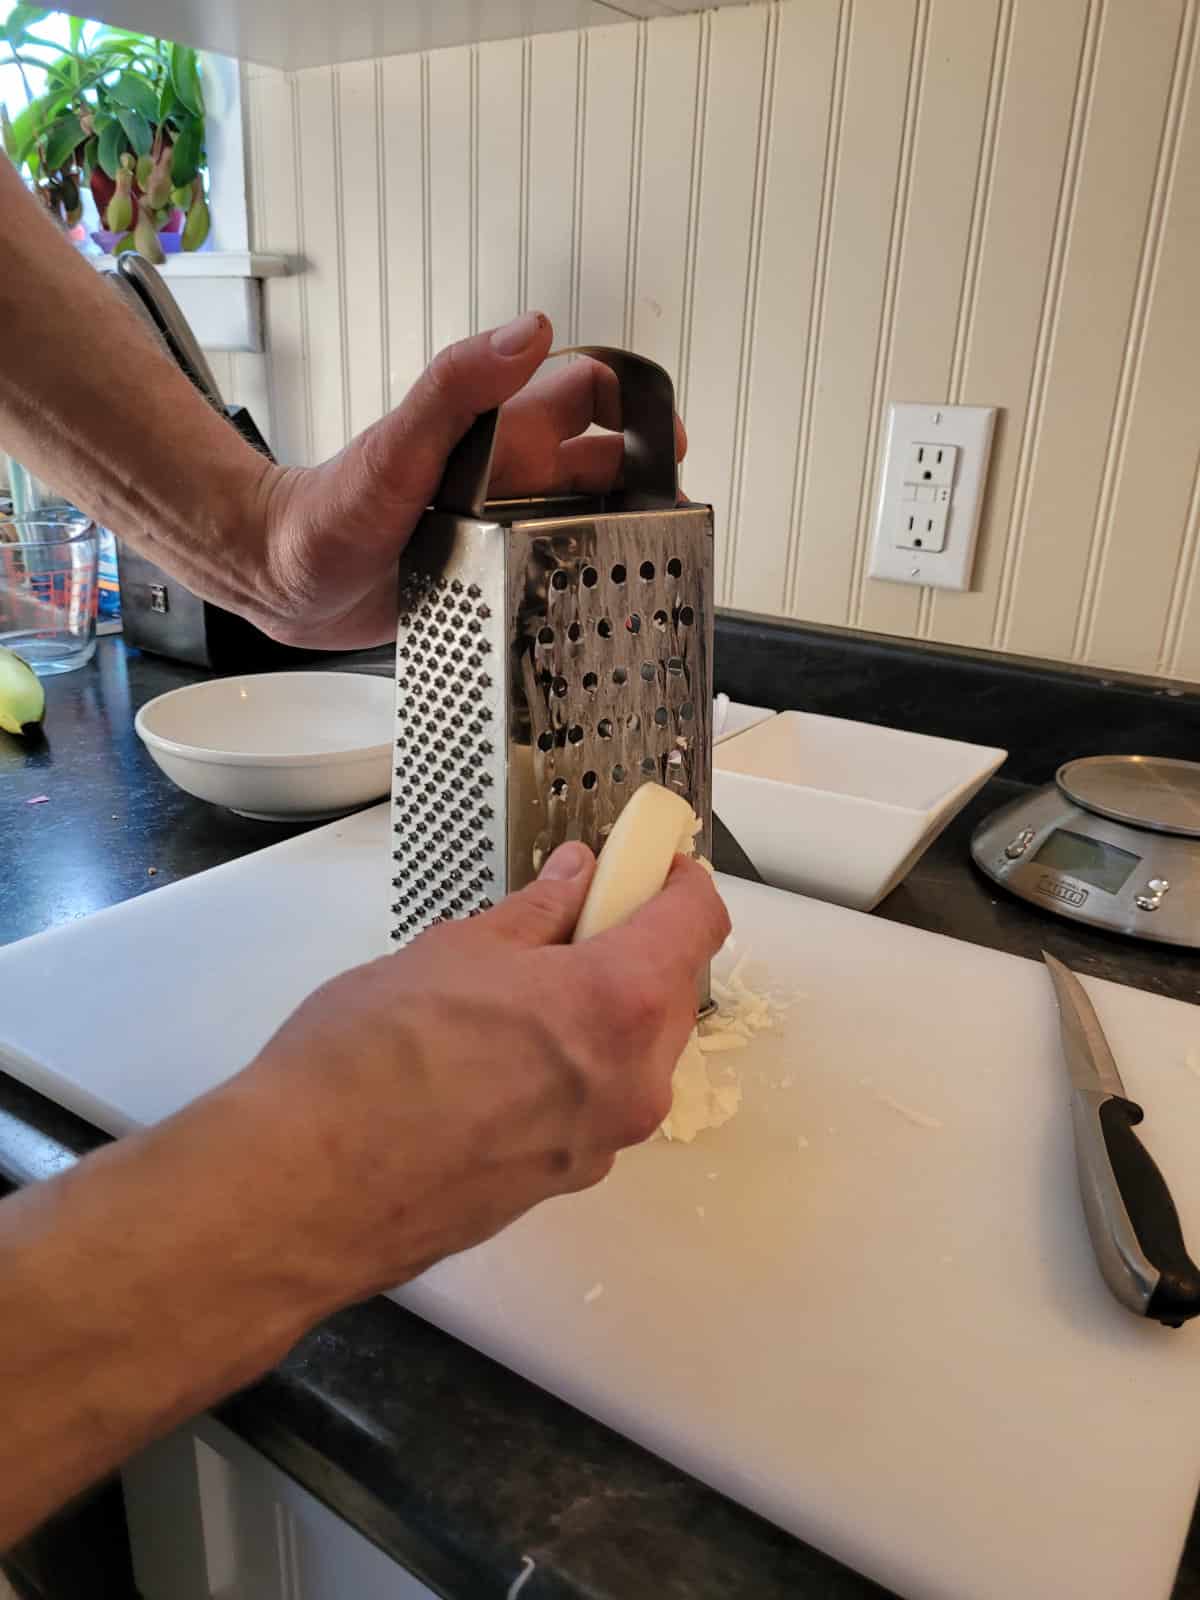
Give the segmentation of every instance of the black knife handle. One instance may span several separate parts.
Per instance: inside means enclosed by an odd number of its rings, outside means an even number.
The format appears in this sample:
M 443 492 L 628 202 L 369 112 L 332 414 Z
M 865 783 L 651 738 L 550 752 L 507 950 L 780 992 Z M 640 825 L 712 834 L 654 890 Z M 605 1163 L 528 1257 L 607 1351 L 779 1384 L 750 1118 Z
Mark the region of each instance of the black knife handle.
M 1178 1214 L 1163 1175 L 1133 1129 L 1143 1118 L 1142 1109 L 1129 1099 L 1113 1096 L 1099 1107 L 1099 1117 L 1110 1164 L 1128 1215 L 1144 1255 L 1161 1274 L 1145 1312 L 1147 1316 L 1175 1328 L 1200 1312 L 1200 1271 L 1187 1254 Z

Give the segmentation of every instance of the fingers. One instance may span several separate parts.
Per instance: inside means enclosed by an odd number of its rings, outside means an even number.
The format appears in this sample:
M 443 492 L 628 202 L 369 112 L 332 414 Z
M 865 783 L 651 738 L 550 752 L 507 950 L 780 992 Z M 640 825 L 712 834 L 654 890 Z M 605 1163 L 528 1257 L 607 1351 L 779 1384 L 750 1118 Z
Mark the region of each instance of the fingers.
M 566 943 L 574 930 L 595 869 L 595 857 L 586 845 L 576 841 L 561 845 L 547 861 L 538 880 L 524 889 L 507 897 L 500 905 L 476 920 L 474 925 L 479 931 L 507 944 L 529 948 Z
M 367 468 L 366 491 L 386 495 L 385 506 L 400 501 L 426 505 L 437 487 L 448 455 L 478 415 L 501 404 L 522 389 L 545 358 L 554 336 L 549 319 L 539 312 L 527 312 L 504 327 L 468 338 L 443 349 L 418 379 L 399 406 L 357 441 Z
M 610 368 L 596 360 L 581 359 L 536 378 L 502 407 L 493 462 L 491 493 L 498 498 L 529 493 L 604 492 L 619 482 L 623 453 L 619 382 Z M 675 444 L 677 460 L 685 454 L 688 440 L 681 421 L 675 417 Z M 586 432 L 594 425 L 611 431 L 606 435 Z
M 624 457 L 624 440 L 622 434 L 594 434 L 566 440 L 558 446 L 545 493 L 602 494 L 615 487 L 621 480 Z
M 627 922 L 589 942 L 589 947 L 603 948 L 634 969 L 642 965 L 661 968 L 665 962 L 679 973 L 690 976 L 700 971 L 720 951 L 731 931 L 730 918 L 710 875 L 693 860 L 677 857 L 664 889 L 633 915 Z

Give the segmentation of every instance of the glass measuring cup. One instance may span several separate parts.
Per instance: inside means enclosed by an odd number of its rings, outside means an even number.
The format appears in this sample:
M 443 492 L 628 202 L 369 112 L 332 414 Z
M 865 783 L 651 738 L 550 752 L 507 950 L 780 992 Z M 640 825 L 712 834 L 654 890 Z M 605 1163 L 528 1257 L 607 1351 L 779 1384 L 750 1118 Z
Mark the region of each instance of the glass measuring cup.
M 94 654 L 97 595 L 97 534 L 93 523 L 73 509 L 44 508 L 21 516 L 0 517 L 0 644 L 14 650 L 42 677 L 82 667 Z

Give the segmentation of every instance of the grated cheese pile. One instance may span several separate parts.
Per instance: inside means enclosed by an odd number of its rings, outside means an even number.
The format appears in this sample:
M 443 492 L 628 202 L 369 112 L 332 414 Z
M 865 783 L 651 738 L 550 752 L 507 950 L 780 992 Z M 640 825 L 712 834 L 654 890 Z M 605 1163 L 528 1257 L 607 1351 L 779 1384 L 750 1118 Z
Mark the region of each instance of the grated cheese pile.
M 700 823 L 685 799 L 654 782 L 642 785 L 625 806 L 605 843 L 573 937 L 576 942 L 596 935 L 625 920 L 663 888 L 677 853 L 693 855 Z M 773 1025 L 776 1007 L 769 996 L 757 994 L 744 982 L 745 957 L 741 958 L 725 982 L 712 984 L 718 1011 L 694 1028 L 673 1073 L 671 1108 L 659 1131 L 667 1139 L 690 1143 L 701 1131 L 721 1126 L 737 1113 L 741 1100 L 741 1085 L 728 1069 L 714 1075 L 708 1058 L 744 1047 L 754 1035 Z M 711 863 L 696 857 L 711 874 Z

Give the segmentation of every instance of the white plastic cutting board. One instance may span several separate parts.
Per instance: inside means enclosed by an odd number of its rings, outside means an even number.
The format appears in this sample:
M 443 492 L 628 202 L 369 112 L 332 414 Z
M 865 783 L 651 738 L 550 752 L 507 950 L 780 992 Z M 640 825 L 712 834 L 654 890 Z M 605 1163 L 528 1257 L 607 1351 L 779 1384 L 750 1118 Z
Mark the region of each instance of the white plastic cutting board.
M 1050 983 L 1041 966 L 827 905 L 724 879 L 740 943 L 797 1002 L 780 1033 L 741 1055 L 746 1105 L 734 1123 L 686 1148 L 656 1142 L 627 1154 L 599 1190 L 542 1207 L 487 1246 L 445 1263 L 396 1298 L 768 1517 L 915 1600 L 1154 1600 L 1168 1595 L 1200 1478 L 1200 1325 L 1173 1332 L 1138 1322 L 1111 1300 L 1094 1267 L 1075 1189 L 1065 1083 Z M 0 952 L 0 1064 L 115 1132 L 162 1116 L 237 1068 L 311 986 L 386 944 L 387 810 L 381 807 Z M 1194 1247 L 1200 1236 L 1200 1009 L 1110 984 L 1088 984 L 1131 1092 L 1148 1107 L 1144 1134 L 1170 1180 Z

